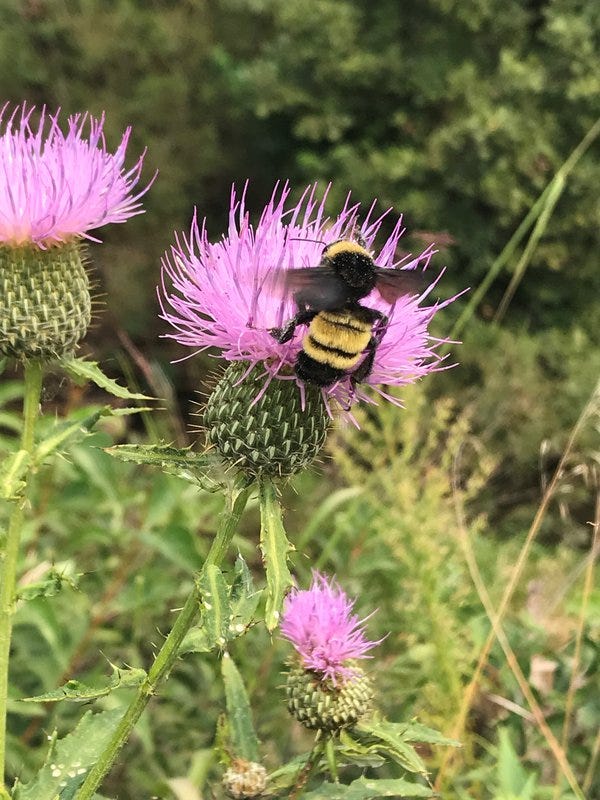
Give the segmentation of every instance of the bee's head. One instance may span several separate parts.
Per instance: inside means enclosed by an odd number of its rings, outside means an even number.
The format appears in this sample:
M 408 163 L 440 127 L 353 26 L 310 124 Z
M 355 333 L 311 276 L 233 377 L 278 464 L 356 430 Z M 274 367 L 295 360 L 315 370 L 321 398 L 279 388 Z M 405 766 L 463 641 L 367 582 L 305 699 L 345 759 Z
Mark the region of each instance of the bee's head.
M 376 281 L 376 268 L 372 257 L 364 245 L 357 241 L 341 239 L 326 246 L 323 251 L 322 258 L 355 293 L 357 298 L 364 297 L 374 288 Z

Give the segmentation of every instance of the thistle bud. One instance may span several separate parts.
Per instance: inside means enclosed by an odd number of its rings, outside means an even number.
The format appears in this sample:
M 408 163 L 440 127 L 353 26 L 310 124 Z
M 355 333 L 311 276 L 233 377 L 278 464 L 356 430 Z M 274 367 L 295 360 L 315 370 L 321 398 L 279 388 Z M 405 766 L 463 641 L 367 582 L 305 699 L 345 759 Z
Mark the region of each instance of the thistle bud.
M 361 668 L 355 667 L 352 672 L 335 685 L 330 679 L 323 679 L 322 675 L 306 669 L 302 666 L 297 666 L 289 672 L 286 684 L 287 707 L 290 713 L 307 728 L 333 732 L 353 725 L 370 710 L 373 693 L 371 681 Z
M 260 796 L 266 787 L 266 770 L 262 765 L 256 762 L 252 762 L 239 758 L 235 758 L 230 766 L 224 774 L 223 779 L 223 787 L 228 796 L 237 800 L 242 800 L 246 798 L 255 798 Z
M 86 333 L 91 317 L 91 303 L 88 279 L 82 258 L 82 244 L 75 241 L 63 245 L 41 249 L 35 246 L 10 247 L 0 246 L 0 353 L 22 359 L 48 360 L 71 353 Z
M 272 477 L 292 475 L 308 466 L 324 444 L 330 420 L 325 409 L 320 390 L 306 386 L 303 407 L 300 393 L 294 381 L 274 379 L 265 387 L 264 378 L 258 376 L 259 370 L 254 370 L 246 377 L 247 363 L 231 363 L 209 399 L 204 418 L 208 442 L 216 448 L 226 463 L 254 476 L 262 475 Z

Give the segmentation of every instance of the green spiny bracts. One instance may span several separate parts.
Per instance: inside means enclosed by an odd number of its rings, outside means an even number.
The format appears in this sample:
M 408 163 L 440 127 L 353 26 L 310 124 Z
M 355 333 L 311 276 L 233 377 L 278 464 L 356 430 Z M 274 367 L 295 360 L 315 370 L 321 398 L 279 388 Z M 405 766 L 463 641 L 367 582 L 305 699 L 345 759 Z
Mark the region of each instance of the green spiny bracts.
M 311 386 L 305 386 L 305 406 L 302 410 L 300 393 L 294 380 L 273 379 L 258 401 L 254 402 L 264 386 L 265 378 L 258 367 L 241 381 L 249 366 L 242 362 L 231 364 L 209 398 L 204 418 L 208 442 L 214 445 L 226 463 L 253 476 L 262 475 L 268 477 L 289 476 L 305 468 L 312 462 L 324 443 L 330 420 L 324 405 L 320 390 Z
M 324 679 L 320 675 L 301 666 L 297 666 L 291 670 L 288 676 L 286 686 L 287 706 L 290 713 L 307 728 L 326 731 L 336 731 L 353 725 L 370 710 L 373 693 L 371 681 L 361 668 L 352 667 L 354 673 L 339 681 L 335 687 L 330 679 Z
M 50 360 L 71 353 L 86 333 L 91 318 L 91 303 L 88 278 L 82 261 L 81 242 L 72 242 L 43 250 L 32 246 L 14 247 L 0 246 L 0 353 L 22 359 Z

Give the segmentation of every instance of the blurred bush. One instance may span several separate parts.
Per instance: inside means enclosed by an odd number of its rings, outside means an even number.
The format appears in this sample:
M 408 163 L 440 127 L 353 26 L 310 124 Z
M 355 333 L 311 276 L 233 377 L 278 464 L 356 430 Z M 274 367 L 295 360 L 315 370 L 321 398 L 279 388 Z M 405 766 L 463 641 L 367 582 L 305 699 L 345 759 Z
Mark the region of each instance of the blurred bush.
M 105 270 L 112 311 L 127 329 L 156 347 L 155 292 L 160 252 L 169 244 L 173 229 L 186 227 L 194 204 L 207 215 L 214 238 L 224 230 L 230 182 L 252 179 L 250 203 L 259 208 L 276 180 L 289 178 L 299 186 L 315 179 L 334 182 L 331 203 L 339 203 L 350 188 L 364 203 L 374 197 L 405 212 L 413 248 L 432 238 L 448 245 L 445 259 L 452 267 L 449 282 L 458 288 L 478 281 L 545 184 L 600 113 L 600 9 L 594 0 L 467 0 L 429 0 L 417 4 L 394 0 L 307 0 L 300 5 L 278 0 L 155 0 L 5 0 L 0 9 L 0 97 L 77 110 L 106 111 L 109 138 L 128 124 L 134 125 L 134 148 L 148 147 L 148 174 L 157 166 L 161 174 L 146 201 L 148 213 L 132 228 L 107 232 L 107 246 L 94 252 Z M 590 321 L 597 310 L 600 283 L 596 257 L 600 212 L 600 162 L 589 154 L 577 169 L 531 265 L 532 277 L 521 288 L 513 307 L 513 319 L 529 327 L 571 326 L 575 317 Z

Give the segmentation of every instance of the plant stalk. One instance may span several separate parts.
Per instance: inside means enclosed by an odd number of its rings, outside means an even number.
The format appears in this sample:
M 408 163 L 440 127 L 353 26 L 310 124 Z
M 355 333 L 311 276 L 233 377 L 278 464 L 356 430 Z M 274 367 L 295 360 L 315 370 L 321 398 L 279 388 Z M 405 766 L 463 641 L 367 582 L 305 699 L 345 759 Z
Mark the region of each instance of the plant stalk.
M 0 561 L 0 790 L 2 798 L 10 796 L 5 788 L 5 764 L 7 729 L 8 675 L 13 616 L 15 611 L 15 593 L 19 552 L 27 495 L 27 484 L 23 494 L 16 499 L 3 545 Z M 26 361 L 25 365 L 24 380 L 23 425 L 19 449 L 33 455 L 35 426 L 39 411 L 42 382 L 42 363 L 37 361 Z
M 222 513 L 218 529 L 205 562 L 190 594 L 178 616 L 171 631 L 160 649 L 146 678 L 138 688 L 135 696 L 120 722 L 110 742 L 100 756 L 76 795 L 76 800 L 91 800 L 126 742 L 150 699 L 155 693 L 160 682 L 167 678 L 178 656 L 179 650 L 185 636 L 198 616 L 201 598 L 199 588 L 200 581 L 208 566 L 222 564 L 248 499 L 249 489 L 234 488 L 228 495 L 225 508 Z

